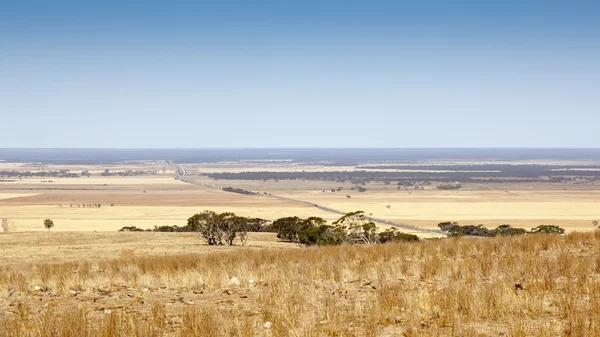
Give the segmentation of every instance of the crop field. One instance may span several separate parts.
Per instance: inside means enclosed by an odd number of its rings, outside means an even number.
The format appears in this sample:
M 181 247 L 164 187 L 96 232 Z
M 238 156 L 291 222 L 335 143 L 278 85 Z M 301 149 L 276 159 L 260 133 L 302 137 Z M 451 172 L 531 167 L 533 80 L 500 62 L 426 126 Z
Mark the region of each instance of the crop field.
M 514 227 L 530 228 L 545 224 L 561 226 L 568 231 L 588 231 L 594 229 L 592 221 L 600 217 L 600 191 L 565 191 L 561 190 L 511 191 L 466 191 L 373 191 L 349 193 L 349 200 L 344 192 L 300 191 L 276 191 L 280 195 L 292 198 L 306 200 L 335 209 L 360 209 L 377 217 L 427 228 L 437 228 L 438 223 L 446 221 L 455 221 L 465 225 L 475 225 L 482 224 L 494 227 L 504 224 L 510 224 Z
M 424 190 L 396 189 L 395 185 L 372 182 L 366 184 L 366 192 L 355 191 L 351 182 L 303 180 L 216 180 L 204 175 L 213 172 L 338 172 L 355 168 L 339 166 L 302 165 L 284 162 L 189 164 L 188 183 L 175 179 L 177 168 L 163 163 L 135 164 L 75 166 L 47 165 L 40 169 L 47 171 L 69 170 L 75 172 L 92 171 L 91 177 L 64 178 L 60 177 L 0 177 L 0 218 L 7 219 L 9 231 L 43 231 L 43 220 L 49 218 L 55 222 L 54 231 L 115 231 L 125 226 L 148 228 L 164 225 L 184 225 L 191 215 L 206 210 L 228 212 L 271 220 L 287 216 L 319 216 L 331 222 L 340 216 L 312 206 L 317 205 L 343 212 L 359 210 L 378 218 L 425 228 L 434 229 L 442 221 L 456 221 L 463 225 L 482 224 L 492 227 L 507 223 L 515 227 L 531 228 L 543 224 L 560 226 L 569 231 L 593 230 L 592 221 L 600 218 L 600 189 L 594 184 L 535 183 L 509 184 L 469 183 L 462 190 L 444 191 L 428 186 Z M 107 169 L 115 172 L 134 171 L 159 173 L 137 176 L 100 176 Z M 25 164 L 3 163 L 0 168 L 6 170 L 31 170 L 30 166 Z M 243 195 L 221 191 L 222 187 L 235 187 L 253 192 L 258 195 Z M 431 234 L 408 231 L 425 237 Z M 283 196 L 294 200 L 276 199 Z M 380 223 L 381 229 L 388 226 Z

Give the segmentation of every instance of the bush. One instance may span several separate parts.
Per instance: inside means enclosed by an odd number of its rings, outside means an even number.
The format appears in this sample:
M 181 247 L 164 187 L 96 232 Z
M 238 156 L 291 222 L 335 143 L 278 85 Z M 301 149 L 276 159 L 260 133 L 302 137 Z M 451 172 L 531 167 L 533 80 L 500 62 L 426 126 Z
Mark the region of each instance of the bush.
M 395 229 L 389 229 L 381 233 L 377 233 L 377 228 L 376 224 L 365 217 L 362 211 L 348 213 L 336 221 L 331 225 L 327 225 L 325 219 L 312 217 L 307 219 L 303 219 L 296 217 L 281 218 L 273 222 L 271 228 L 277 230 L 278 238 L 308 246 L 313 245 L 336 245 L 343 244 L 380 243 L 404 241 L 417 241 L 420 239 L 415 235 L 402 233 Z
M 520 228 L 514 228 L 507 224 L 499 226 L 495 229 L 491 230 L 487 228 L 482 225 L 471 225 L 461 226 L 454 222 L 443 222 L 437 225 L 442 231 L 448 233 L 449 237 L 471 236 L 486 237 L 507 236 L 522 235 L 527 233 L 526 229 Z
M 499 226 L 497 228 L 493 230 L 493 231 L 495 235 L 493 236 L 509 236 L 522 235 L 527 233 L 526 229 L 520 228 L 514 228 L 507 224 Z
M 437 189 L 444 190 L 457 190 L 462 189 L 462 184 L 458 183 L 451 183 L 449 184 L 442 184 L 437 186 Z
M 411 241 L 420 241 L 417 235 L 404 233 L 400 232 L 395 228 L 385 230 L 384 232 L 379 233 L 379 242 L 382 243 L 394 242 Z
M 118 231 L 123 232 L 140 232 L 144 231 L 144 230 L 135 226 L 127 226 L 123 227 Z
M 534 234 L 540 233 L 551 234 L 564 234 L 565 230 L 562 228 L 558 226 L 552 225 L 541 225 L 534 228 L 533 227 L 529 233 Z

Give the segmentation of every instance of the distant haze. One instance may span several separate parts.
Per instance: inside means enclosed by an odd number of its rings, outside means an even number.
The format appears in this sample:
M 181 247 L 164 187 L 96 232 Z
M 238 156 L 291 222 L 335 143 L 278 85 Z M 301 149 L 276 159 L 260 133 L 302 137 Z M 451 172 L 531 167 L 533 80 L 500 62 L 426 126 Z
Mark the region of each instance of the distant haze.
M 564 147 L 600 148 L 600 1 L 509 0 L 505 1 L 266 1 L 54 1 L 24 0 L 0 2 L 0 126 L 0 148 L 143 148 L 288 147 L 321 148 L 518 147 L 541 148 Z
M 224 161 L 269 160 L 283 160 L 301 163 L 316 162 L 326 164 L 354 166 L 360 163 L 375 162 L 422 162 L 465 161 L 469 162 L 494 161 L 512 161 L 527 160 L 556 161 L 585 160 L 589 162 L 600 162 L 600 149 L 280 149 L 134 149 L 0 149 L 0 162 L 37 162 L 47 164 L 73 164 L 84 165 L 107 164 L 129 161 L 165 160 L 174 163 L 200 163 Z

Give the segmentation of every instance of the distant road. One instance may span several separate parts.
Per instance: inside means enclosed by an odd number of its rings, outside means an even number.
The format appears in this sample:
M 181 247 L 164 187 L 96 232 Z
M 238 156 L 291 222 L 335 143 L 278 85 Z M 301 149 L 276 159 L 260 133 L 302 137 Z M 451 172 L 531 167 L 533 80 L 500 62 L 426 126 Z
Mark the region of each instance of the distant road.
M 384 219 L 368 216 L 364 216 L 368 220 L 385 224 L 395 227 L 424 233 L 445 235 L 448 234 L 439 230 L 427 229 L 409 225 L 394 222 Z M 303 200 L 296 199 L 268 194 L 255 194 L 259 196 L 278 199 L 303 204 L 331 213 L 342 215 L 348 214 L 344 212 Z M 179 165 L 178 168 L 179 176 L 178 174 L 177 179 L 183 182 L 203 187 L 222 190 L 222 187 L 200 183 L 183 178 L 189 174 L 189 171 L 183 166 Z

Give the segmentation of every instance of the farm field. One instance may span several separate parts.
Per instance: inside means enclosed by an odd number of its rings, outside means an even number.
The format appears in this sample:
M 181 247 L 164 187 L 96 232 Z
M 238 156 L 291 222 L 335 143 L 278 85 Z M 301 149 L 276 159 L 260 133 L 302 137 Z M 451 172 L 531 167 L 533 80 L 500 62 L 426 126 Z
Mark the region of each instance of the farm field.
M 600 191 L 527 190 L 521 191 L 487 191 L 466 190 L 462 191 L 416 191 L 412 192 L 400 191 L 369 191 L 362 193 L 350 193 L 351 199 L 347 198 L 344 192 L 300 191 L 272 191 L 280 195 L 296 199 L 306 200 L 335 209 L 348 209 L 351 204 L 354 209 L 360 209 L 376 217 L 428 228 L 437 228 L 437 224 L 446 221 L 456 221 L 463 225 L 475 225 L 482 224 L 494 227 L 504 224 L 510 224 L 515 227 L 529 228 L 544 224 L 561 226 L 568 231 L 586 231 L 593 230 L 592 221 L 599 217 L 600 201 Z
M 599 218 L 600 189 L 595 178 L 497 183 L 470 181 L 457 190 L 439 190 L 435 183 L 406 187 L 382 180 L 274 179 L 213 179 L 205 174 L 224 172 L 344 172 L 355 167 L 254 162 L 174 166 L 166 163 L 87 165 L 45 165 L 38 172 L 91 172 L 91 177 L 0 176 L 0 218 L 5 219 L 0 237 L 0 325 L 0 336 L 271 336 L 507 336 L 598 335 L 600 328 L 597 308 L 599 283 L 598 236 L 591 222 Z M 184 226 L 189 217 L 205 210 L 273 220 L 286 216 L 321 217 L 333 223 L 344 212 L 361 210 L 372 217 L 427 229 L 437 229 L 437 223 L 448 221 L 492 227 L 505 224 L 528 229 L 543 224 L 564 227 L 568 235 L 532 235 L 490 238 L 457 238 L 395 244 L 300 248 L 297 244 L 280 241 L 274 233 L 250 233 L 246 246 L 210 246 L 196 233 L 116 232 L 125 225 L 146 229 L 166 225 Z M 446 235 L 401 229 L 424 239 Z M 48 217 L 56 225 L 48 232 L 42 225 Z M 11 170 L 29 170 L 29 166 L 10 163 Z M 119 176 L 138 170 L 137 176 Z M 228 186 L 241 193 L 223 191 Z
M 0 182 L 0 218 L 6 218 L 9 231 L 41 231 L 43 219 L 51 218 L 55 223 L 54 231 L 115 231 L 125 226 L 148 228 L 165 225 L 184 225 L 190 216 L 201 211 L 232 212 L 244 216 L 259 217 L 269 220 L 287 216 L 319 216 L 331 222 L 340 216 L 311 206 L 315 204 L 342 212 L 361 210 L 378 218 L 430 229 L 437 229 L 437 224 L 444 221 L 456 221 L 463 225 L 482 224 L 493 227 L 503 224 L 510 224 L 515 227 L 531 228 L 544 224 L 561 226 L 568 231 L 584 231 L 593 229 L 591 222 L 599 217 L 600 191 L 594 184 L 583 185 L 561 184 L 468 184 L 463 190 L 443 191 L 432 188 L 421 190 L 401 189 L 375 182 L 366 185 L 368 191 L 361 193 L 352 189 L 353 185 L 348 182 L 290 180 L 286 181 L 216 180 L 200 175 L 212 172 L 239 172 L 267 170 L 331 170 L 338 171 L 352 168 L 314 165 L 298 165 L 278 162 L 274 163 L 229 163 L 189 165 L 188 183 L 175 179 L 176 167 L 152 164 L 144 165 L 75 166 L 77 170 L 103 172 L 107 169 L 167 172 L 152 175 L 104 177 L 93 173 L 91 177 L 67 178 L 3 178 Z M 245 195 L 221 191 L 222 187 L 234 187 L 251 191 L 261 195 Z M 24 170 L 29 166 L 3 163 L 5 169 Z M 50 166 L 43 170 L 67 170 L 68 166 Z M 432 234 L 406 230 L 426 238 Z M 276 198 L 272 196 L 305 201 L 309 204 Z M 389 226 L 380 223 L 382 229 Z

